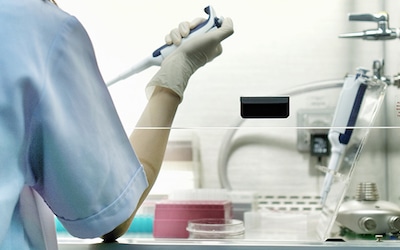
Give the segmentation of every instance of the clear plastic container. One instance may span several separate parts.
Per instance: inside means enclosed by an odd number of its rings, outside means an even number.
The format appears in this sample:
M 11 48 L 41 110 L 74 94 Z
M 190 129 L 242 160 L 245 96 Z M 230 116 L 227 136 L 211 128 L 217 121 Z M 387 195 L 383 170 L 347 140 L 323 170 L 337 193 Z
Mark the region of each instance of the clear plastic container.
M 196 239 L 244 239 L 245 229 L 243 223 L 243 221 L 234 219 L 199 219 L 197 220 L 192 220 L 188 222 L 187 232 L 189 232 L 189 238 Z

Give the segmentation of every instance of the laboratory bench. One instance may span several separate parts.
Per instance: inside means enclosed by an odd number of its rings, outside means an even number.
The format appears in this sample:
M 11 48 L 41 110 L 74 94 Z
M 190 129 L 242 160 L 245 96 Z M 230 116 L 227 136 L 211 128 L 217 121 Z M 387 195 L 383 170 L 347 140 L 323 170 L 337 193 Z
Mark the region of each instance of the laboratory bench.
M 399 249 L 400 245 L 400 241 L 365 241 L 343 242 L 338 241 L 328 242 L 273 242 L 258 240 L 207 240 L 185 239 L 159 239 L 123 238 L 115 243 L 102 243 L 101 240 L 91 240 L 63 239 L 59 240 L 59 250 L 102 250 L 115 249 L 128 250 L 132 249 L 139 250 L 203 250 L 207 249 L 226 250 L 245 250 L 249 249 L 254 250 L 304 250 L 308 249 L 315 250 L 349 250 L 372 249 L 376 250 L 383 249 Z

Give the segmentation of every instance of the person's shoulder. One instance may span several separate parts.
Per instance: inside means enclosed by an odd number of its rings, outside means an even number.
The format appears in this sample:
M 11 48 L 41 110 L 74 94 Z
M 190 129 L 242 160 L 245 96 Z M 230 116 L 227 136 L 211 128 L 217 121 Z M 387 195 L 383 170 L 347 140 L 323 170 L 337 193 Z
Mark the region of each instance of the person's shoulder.
M 35 1 L 42 2 L 38 10 L 34 12 L 35 18 L 48 32 L 58 32 L 67 25 L 80 25 L 79 21 L 73 16 L 63 10 L 57 6 L 45 0 L 33 0 Z
M 65 24 L 76 18 L 71 15 L 47 0 L 20 0 L 16 1 L 3 1 L 0 10 L 0 21 L 7 21 L 7 25 L 22 36 L 25 35 L 32 38 L 39 37 L 51 36 L 60 31 Z

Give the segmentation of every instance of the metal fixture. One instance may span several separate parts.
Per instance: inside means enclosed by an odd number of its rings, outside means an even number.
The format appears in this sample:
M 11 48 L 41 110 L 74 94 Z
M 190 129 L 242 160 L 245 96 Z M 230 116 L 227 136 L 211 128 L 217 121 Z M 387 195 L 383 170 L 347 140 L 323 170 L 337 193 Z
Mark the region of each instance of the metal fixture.
M 358 186 L 356 197 L 356 200 L 359 201 L 378 201 L 379 199 L 379 195 L 376 183 L 360 183 Z
M 336 221 L 343 227 L 349 229 L 357 234 L 371 234 L 373 235 L 391 233 L 399 233 L 400 229 L 400 208 L 395 204 L 385 201 L 379 200 L 378 190 L 376 184 L 367 182 L 368 183 L 359 183 L 355 200 L 349 201 L 342 204 Z
M 381 12 L 376 14 L 368 14 L 370 13 L 362 14 L 355 14 L 353 13 L 349 14 L 349 21 L 377 22 L 377 29 L 372 29 L 366 30 L 359 32 L 340 34 L 338 38 L 360 38 L 366 40 L 374 41 L 379 40 L 389 40 L 393 39 L 400 38 L 400 28 L 390 28 L 389 23 L 389 14 L 386 12 Z M 373 74 L 375 78 L 380 80 L 384 82 L 389 85 L 394 84 L 392 85 L 396 86 L 400 88 L 400 73 L 392 77 L 388 77 L 384 75 L 384 61 L 375 60 L 373 63 Z
M 393 85 L 399 87 L 400 89 L 400 73 L 399 73 L 393 77 Z
M 365 31 L 343 34 L 338 37 L 343 38 L 361 38 L 365 40 L 387 40 L 399 38 L 400 33 L 398 28 L 389 28 L 389 16 L 387 12 L 381 12 L 377 14 L 349 14 L 349 21 L 358 21 L 377 22 L 377 28 L 375 29 L 363 30 Z

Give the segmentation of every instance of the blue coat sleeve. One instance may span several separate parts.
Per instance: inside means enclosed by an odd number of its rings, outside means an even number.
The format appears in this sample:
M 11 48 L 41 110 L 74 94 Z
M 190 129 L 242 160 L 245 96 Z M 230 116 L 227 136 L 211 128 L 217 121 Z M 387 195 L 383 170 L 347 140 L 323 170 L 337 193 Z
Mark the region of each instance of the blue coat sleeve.
M 135 154 L 120 121 L 110 96 L 99 71 L 91 42 L 86 32 L 80 23 L 72 16 L 65 23 L 52 43 L 50 53 L 46 61 L 46 71 L 44 75 L 42 91 L 38 106 L 34 113 L 31 129 L 33 135 L 29 154 L 31 166 L 35 180 L 34 188 L 38 191 L 52 210 L 72 235 L 83 238 L 94 238 L 109 232 L 128 218 L 136 207 L 139 199 L 148 184 L 144 171 Z

